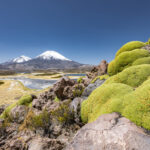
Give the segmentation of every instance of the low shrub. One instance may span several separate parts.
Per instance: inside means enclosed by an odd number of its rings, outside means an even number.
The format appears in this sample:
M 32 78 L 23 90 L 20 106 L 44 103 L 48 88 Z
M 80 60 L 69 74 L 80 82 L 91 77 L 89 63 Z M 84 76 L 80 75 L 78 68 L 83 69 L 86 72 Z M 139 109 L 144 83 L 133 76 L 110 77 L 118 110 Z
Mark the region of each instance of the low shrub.
M 60 99 L 56 96 L 54 100 L 56 102 L 60 102 Z
M 21 130 L 29 129 L 34 130 L 38 128 L 44 128 L 48 127 L 50 120 L 50 114 L 45 110 L 38 115 L 35 115 L 33 111 L 31 110 L 30 110 L 27 115 L 23 123 L 20 127 L 20 131 Z
M 77 83 L 82 83 L 83 82 L 83 78 L 85 77 L 81 77 L 77 79 Z
M 61 124 L 66 124 L 71 123 L 69 122 L 73 120 L 73 115 L 70 111 L 70 108 L 69 108 L 71 100 L 67 100 L 65 101 L 60 103 L 59 105 L 60 106 L 50 112 L 51 117 L 53 120 L 54 121 Z
M 84 86 L 82 84 L 79 84 L 75 85 L 75 86 L 73 90 L 73 97 L 80 97 L 82 94 L 84 90 Z
M 146 45 L 145 43 L 138 41 L 132 41 L 130 42 L 129 42 L 124 45 L 120 48 L 116 54 L 116 56 L 120 55 L 122 53 L 128 51 L 132 51 L 132 50 L 140 48 Z

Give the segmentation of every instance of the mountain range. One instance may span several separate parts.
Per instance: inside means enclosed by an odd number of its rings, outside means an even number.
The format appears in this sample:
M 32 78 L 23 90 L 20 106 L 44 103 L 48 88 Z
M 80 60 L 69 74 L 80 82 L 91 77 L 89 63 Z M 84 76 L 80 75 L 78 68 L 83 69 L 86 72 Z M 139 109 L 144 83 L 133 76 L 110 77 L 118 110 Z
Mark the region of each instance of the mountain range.
M 0 64 L 0 69 L 18 70 L 39 70 L 56 69 L 76 69 L 83 66 L 86 66 L 82 64 L 72 60 L 65 57 L 59 53 L 55 51 L 46 51 L 34 58 L 31 58 L 23 55 L 19 57 L 15 58 L 10 61 L 8 61 L 4 63 Z

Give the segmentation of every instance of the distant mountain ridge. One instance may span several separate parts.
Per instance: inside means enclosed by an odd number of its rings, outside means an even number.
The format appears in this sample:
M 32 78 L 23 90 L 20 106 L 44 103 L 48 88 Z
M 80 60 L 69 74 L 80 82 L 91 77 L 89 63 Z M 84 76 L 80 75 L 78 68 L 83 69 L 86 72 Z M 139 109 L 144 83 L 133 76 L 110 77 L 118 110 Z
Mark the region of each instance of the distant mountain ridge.
M 59 53 L 55 51 L 50 51 L 48 50 L 39 55 L 34 58 L 30 59 L 32 58 L 23 55 L 19 57 L 15 58 L 12 60 L 8 62 L 1 64 L 0 69 L 2 68 L 6 68 L 12 70 L 29 70 L 40 69 L 44 70 L 49 69 L 75 69 L 80 67 L 84 65 L 80 63 L 79 63 L 67 58 Z
M 16 58 L 12 60 L 12 62 L 17 63 L 21 63 L 31 60 L 31 58 L 23 55 L 21 56 Z

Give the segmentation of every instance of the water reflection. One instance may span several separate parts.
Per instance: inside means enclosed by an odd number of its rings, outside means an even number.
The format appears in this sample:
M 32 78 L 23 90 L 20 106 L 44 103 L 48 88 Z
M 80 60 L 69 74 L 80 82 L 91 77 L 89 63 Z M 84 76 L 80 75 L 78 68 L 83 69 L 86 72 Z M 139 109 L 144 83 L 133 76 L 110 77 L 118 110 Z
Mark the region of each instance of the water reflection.
M 3 79 L 5 78 L 0 78 L 0 80 L 17 80 L 21 82 L 21 84 L 22 82 L 24 86 L 31 89 L 43 89 L 51 86 L 58 80 L 47 80 L 37 79 L 33 79 L 22 77 L 8 77 L 10 78 L 5 79 L 7 78 Z

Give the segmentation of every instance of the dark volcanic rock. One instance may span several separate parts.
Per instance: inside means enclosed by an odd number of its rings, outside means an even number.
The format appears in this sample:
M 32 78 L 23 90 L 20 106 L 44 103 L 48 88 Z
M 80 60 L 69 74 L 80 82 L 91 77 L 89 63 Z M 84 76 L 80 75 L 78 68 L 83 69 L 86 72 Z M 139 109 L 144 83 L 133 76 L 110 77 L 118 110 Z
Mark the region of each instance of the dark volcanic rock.
M 65 150 L 149 150 L 150 146 L 150 135 L 146 134 L 144 130 L 143 129 L 138 127 L 127 119 L 123 117 L 120 117 L 117 113 L 113 113 L 111 114 L 107 114 L 103 115 L 96 120 L 95 122 L 86 124 L 85 126 L 81 128 L 75 136 L 71 143 L 67 146 Z
M 59 99 L 64 100 L 62 99 L 67 99 L 68 97 L 65 93 L 65 96 L 63 92 L 64 92 L 64 88 L 68 86 L 73 86 L 75 83 L 75 81 L 70 79 L 67 77 L 63 77 L 59 80 L 58 80 L 56 84 L 54 84 L 53 88 L 54 92 Z

